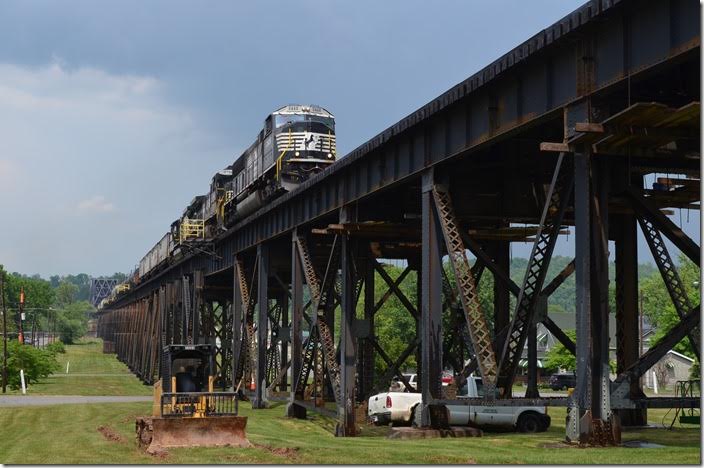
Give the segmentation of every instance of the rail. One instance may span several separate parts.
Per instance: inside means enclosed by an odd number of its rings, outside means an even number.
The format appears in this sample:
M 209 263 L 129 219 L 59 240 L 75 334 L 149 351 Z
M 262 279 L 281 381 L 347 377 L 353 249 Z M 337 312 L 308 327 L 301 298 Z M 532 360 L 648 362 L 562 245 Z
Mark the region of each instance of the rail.
M 226 392 L 180 392 L 176 393 L 164 393 L 161 395 L 160 408 L 162 417 L 192 417 L 198 415 L 211 417 L 216 416 L 234 416 L 238 415 L 238 399 L 236 393 Z

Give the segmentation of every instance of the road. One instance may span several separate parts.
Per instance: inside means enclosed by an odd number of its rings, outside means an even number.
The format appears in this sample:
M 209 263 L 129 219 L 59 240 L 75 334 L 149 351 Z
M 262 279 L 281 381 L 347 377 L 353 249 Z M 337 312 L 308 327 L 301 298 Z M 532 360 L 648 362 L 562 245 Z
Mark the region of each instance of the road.
M 9 407 L 32 406 L 39 406 L 65 404 L 80 404 L 103 403 L 118 403 L 147 402 L 152 401 L 152 396 L 15 396 L 0 395 L 0 408 Z

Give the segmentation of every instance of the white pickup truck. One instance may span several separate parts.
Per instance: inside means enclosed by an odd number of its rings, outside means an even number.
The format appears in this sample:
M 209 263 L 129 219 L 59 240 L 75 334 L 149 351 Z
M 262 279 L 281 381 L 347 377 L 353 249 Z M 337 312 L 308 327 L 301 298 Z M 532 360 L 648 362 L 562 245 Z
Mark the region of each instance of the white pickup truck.
M 470 425 L 488 428 L 512 428 L 522 432 L 543 432 L 550 426 L 550 417 L 547 413 L 547 407 L 522 406 L 518 407 L 506 406 L 492 406 L 448 405 L 450 425 Z M 368 418 L 376 425 L 416 423 L 416 407 L 421 401 L 421 393 L 395 392 L 385 392 L 370 397 L 368 403 Z M 467 379 L 467 383 L 458 391 L 457 398 L 480 398 L 484 396 L 483 387 L 481 377 L 471 377 Z

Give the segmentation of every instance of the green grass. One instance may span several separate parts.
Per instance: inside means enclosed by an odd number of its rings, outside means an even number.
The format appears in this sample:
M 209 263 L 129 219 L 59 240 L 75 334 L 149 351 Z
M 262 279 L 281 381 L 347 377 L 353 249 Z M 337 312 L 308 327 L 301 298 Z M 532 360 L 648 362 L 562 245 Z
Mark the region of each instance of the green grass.
M 264 410 L 251 410 L 246 402 L 241 405 L 241 414 L 249 417 L 247 431 L 250 441 L 257 446 L 247 449 L 217 448 L 170 449 L 164 458 L 149 456 L 137 448 L 134 439 L 134 417 L 149 413 L 149 403 L 111 404 L 70 405 L 0 409 L 0 463 L 55 463 L 68 464 L 141 463 L 201 464 L 222 463 L 281 463 L 354 464 L 389 463 L 459 464 L 474 463 L 487 464 L 504 463 L 553 464 L 699 464 L 701 459 L 700 426 L 677 427 L 672 431 L 653 429 L 623 433 L 623 440 L 643 440 L 664 445 L 665 448 L 636 449 L 632 448 L 545 448 L 546 444 L 556 444 L 564 439 L 564 409 L 550 409 L 554 424 L 548 432 L 536 435 L 508 433 L 486 433 L 480 438 L 413 440 L 388 440 L 384 436 L 388 429 L 364 426 L 362 436 L 355 438 L 335 438 L 328 430 L 332 425 L 329 420 L 318 417 L 304 421 L 285 419 L 283 405 Z M 121 436 L 122 441 L 108 441 L 97 430 L 99 426 L 107 426 Z M 659 424 L 666 410 L 650 410 L 651 422 Z M 273 452 L 271 448 L 290 448 L 289 453 L 280 455 Z
M 165 457 L 152 457 L 137 448 L 134 437 L 135 416 L 150 414 L 151 402 L 0 408 L 0 463 L 59 464 L 144 464 L 161 463 L 180 464 L 243 463 L 354 464 L 390 463 L 455 464 L 478 463 L 482 464 L 515 463 L 544 464 L 699 464 L 701 460 L 700 427 L 690 425 L 676 426 L 674 430 L 650 429 L 634 432 L 624 430 L 623 441 L 638 440 L 664 445 L 666 448 L 558 448 L 565 435 L 565 408 L 550 408 L 553 425 L 548 432 L 535 435 L 508 433 L 485 433 L 482 438 L 414 440 L 386 440 L 387 428 L 364 427 L 360 437 L 343 439 L 331 435 L 335 422 L 315 415 L 305 421 L 284 418 L 284 407 L 280 405 L 264 410 L 251 410 L 248 402 L 240 405 L 241 414 L 249 417 L 247 431 L 250 440 L 256 447 L 245 449 L 219 448 L 170 449 Z M 86 341 L 67 347 L 66 355 L 59 355 L 64 369 L 67 361 L 71 361 L 69 377 L 59 374 L 31 387 L 30 394 L 115 395 L 151 395 L 151 388 L 143 385 L 112 355 L 104 355 L 99 340 Z M 650 423 L 661 426 L 666 410 L 649 410 Z M 119 441 L 107 440 L 97 429 L 103 425 L 121 436 Z M 276 448 L 288 448 L 288 453 L 275 452 Z M 673 417 L 671 412 L 666 420 L 667 425 Z
M 102 341 L 98 339 L 83 339 L 76 344 L 72 345 L 66 345 L 66 353 L 57 355 L 61 368 L 59 372 L 30 386 L 28 390 L 28 395 L 80 395 L 93 396 L 100 395 L 119 396 L 138 395 L 147 396 L 152 394 L 152 387 L 144 385 L 130 372 L 126 365 L 116 359 L 115 354 L 102 354 Z M 69 373 L 65 374 L 67 363 L 69 364 Z M 19 390 L 9 393 L 18 394 Z

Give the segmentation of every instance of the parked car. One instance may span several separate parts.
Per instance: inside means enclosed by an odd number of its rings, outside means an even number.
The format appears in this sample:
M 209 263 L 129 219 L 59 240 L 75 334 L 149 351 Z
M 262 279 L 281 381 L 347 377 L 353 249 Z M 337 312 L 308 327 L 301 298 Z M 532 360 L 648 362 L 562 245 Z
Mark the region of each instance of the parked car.
M 508 406 L 458 405 L 448 405 L 450 425 L 471 425 L 490 428 L 510 428 L 523 432 L 542 432 L 549 428 L 551 420 L 546 407 L 523 406 L 517 407 Z M 411 424 L 418 425 L 416 409 L 422 398 L 421 393 L 393 392 L 387 392 L 371 396 L 368 401 L 368 417 L 374 425 L 397 424 Z M 481 378 L 472 376 L 458 392 L 458 399 L 465 398 L 480 398 L 484 396 L 484 389 Z
M 561 390 L 570 388 L 574 388 L 576 384 L 576 376 L 572 373 L 557 373 L 552 375 L 551 376 L 549 382 L 550 388 L 553 390 Z

